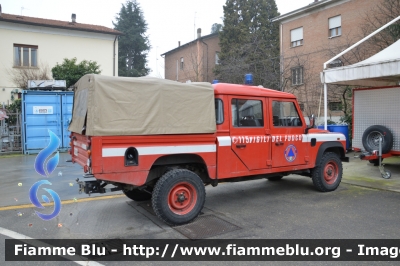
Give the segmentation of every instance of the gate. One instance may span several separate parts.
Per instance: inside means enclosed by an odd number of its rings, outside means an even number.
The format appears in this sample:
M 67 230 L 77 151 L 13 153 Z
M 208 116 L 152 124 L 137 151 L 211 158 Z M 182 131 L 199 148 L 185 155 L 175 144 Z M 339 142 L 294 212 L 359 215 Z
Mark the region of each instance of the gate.
M 0 154 L 5 154 L 15 152 L 22 152 L 21 137 L 21 112 L 16 111 L 16 113 L 6 113 L 9 119 L 0 119 Z
M 58 136 L 61 142 L 59 148 L 60 151 L 67 151 L 69 147 L 69 136 L 68 125 L 72 118 L 73 92 L 65 91 L 23 91 L 22 96 L 22 118 L 23 152 L 26 154 L 37 153 L 48 145 L 50 138 L 48 131 L 49 129 Z

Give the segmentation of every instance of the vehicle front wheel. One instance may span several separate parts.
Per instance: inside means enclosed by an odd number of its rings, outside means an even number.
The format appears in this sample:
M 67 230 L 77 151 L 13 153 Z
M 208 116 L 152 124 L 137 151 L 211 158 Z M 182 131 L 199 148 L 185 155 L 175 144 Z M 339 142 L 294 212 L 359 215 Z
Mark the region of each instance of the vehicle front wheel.
M 193 172 L 185 169 L 174 169 L 164 174 L 157 182 L 153 190 L 152 205 L 154 211 L 159 218 L 169 225 L 179 225 L 187 223 L 196 218 L 200 213 L 203 207 L 205 200 L 205 196 L 206 194 L 204 184 L 199 176 Z
M 342 163 L 339 157 L 336 153 L 332 152 L 326 152 L 322 157 L 318 163 L 317 161 L 316 167 L 311 171 L 311 175 L 314 185 L 319 191 L 326 192 L 332 191 L 336 189 L 339 185 L 341 181 L 342 177 L 343 170 Z

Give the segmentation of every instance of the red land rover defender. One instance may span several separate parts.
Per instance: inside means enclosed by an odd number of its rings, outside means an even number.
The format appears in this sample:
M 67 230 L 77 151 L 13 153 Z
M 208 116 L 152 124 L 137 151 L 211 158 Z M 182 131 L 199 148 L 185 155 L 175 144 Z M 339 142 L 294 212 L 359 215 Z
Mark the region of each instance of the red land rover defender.
M 160 219 L 171 225 L 187 224 L 198 216 L 205 202 L 205 185 L 217 186 L 219 182 L 224 182 L 264 178 L 276 181 L 289 174 L 297 174 L 310 177 L 317 190 L 326 192 L 335 190 L 339 186 L 342 176 L 342 161 L 349 161 L 345 154 L 346 140 L 343 134 L 319 130 L 307 125 L 294 95 L 279 91 L 252 86 L 220 83 L 216 84 L 204 83 L 184 83 L 154 78 L 133 78 L 111 77 L 90 74 L 82 77 L 75 85 L 73 116 L 69 129 L 71 133 L 71 151 L 72 161 L 84 167 L 85 177 L 91 177 L 94 181 L 78 181 L 81 191 L 88 193 L 105 193 L 107 184 L 115 185 L 112 191 L 121 190 L 129 198 L 136 201 L 151 200 L 154 211 Z

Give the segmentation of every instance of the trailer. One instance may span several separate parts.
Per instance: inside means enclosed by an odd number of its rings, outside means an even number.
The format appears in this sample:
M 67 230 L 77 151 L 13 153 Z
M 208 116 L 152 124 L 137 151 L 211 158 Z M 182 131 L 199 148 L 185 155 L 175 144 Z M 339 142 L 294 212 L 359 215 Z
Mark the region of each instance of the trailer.
M 326 113 L 327 103 L 327 85 L 330 84 L 355 86 L 353 90 L 353 132 L 352 145 L 354 150 L 361 152 L 360 158 L 380 166 L 380 172 L 383 178 L 390 178 L 391 173 L 383 168 L 382 159 L 393 156 L 400 156 L 400 107 L 399 103 L 400 97 L 400 40 L 398 40 L 388 47 L 367 59 L 352 65 L 338 67 L 328 69 L 327 64 L 355 47 L 378 32 L 399 20 L 400 16 L 339 54 L 324 63 L 324 69 L 321 75 L 321 80 L 324 85 L 325 100 L 324 104 Z
M 400 97 L 400 87 L 383 87 L 363 89 L 353 89 L 353 136 L 352 140 L 353 146 L 353 150 L 362 152 L 360 158 L 378 166 L 383 159 L 388 157 L 400 155 L 400 107 L 399 103 Z M 383 178 L 390 178 L 390 171 L 384 171 Z

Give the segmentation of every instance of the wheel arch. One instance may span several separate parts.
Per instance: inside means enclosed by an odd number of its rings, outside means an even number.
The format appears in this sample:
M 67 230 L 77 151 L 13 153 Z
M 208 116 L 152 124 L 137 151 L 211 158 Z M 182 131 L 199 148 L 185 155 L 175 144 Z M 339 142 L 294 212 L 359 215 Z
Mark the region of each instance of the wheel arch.
M 177 168 L 187 169 L 196 172 L 205 183 L 210 177 L 207 166 L 204 159 L 200 155 L 196 154 L 172 154 L 168 155 L 161 156 L 154 162 L 150 170 L 147 178 L 146 183 L 149 183 L 159 178 L 166 172 L 172 169 Z
M 349 162 L 349 158 L 345 156 L 345 151 L 342 144 L 340 142 L 336 141 L 331 141 L 333 142 L 326 142 L 322 144 L 319 148 L 318 153 L 316 159 L 316 163 L 318 163 L 321 159 L 324 153 L 327 152 L 333 152 L 337 154 L 343 162 Z

